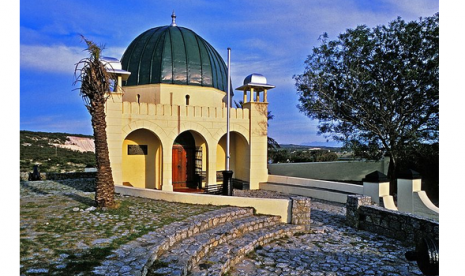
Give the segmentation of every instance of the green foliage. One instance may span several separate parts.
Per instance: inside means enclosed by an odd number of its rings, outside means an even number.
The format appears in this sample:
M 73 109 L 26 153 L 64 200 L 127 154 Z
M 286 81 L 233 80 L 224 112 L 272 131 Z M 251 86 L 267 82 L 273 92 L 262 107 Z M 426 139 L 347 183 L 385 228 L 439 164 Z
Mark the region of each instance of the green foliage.
M 268 155 L 269 159 L 271 159 L 273 163 L 285 163 L 291 161 L 289 160 L 290 154 L 289 156 L 289 151 L 285 149 L 281 150 L 273 151 L 268 151 Z
M 299 110 L 311 118 L 319 120 L 319 133 L 338 141 L 343 142 L 359 156 L 378 160 L 386 154 L 391 156 L 390 177 L 395 180 L 396 166 L 403 157 L 409 158 L 418 149 L 410 145 L 438 143 L 439 131 L 439 12 L 433 16 L 408 23 L 399 18 L 385 26 L 379 26 L 372 29 L 362 25 L 340 34 L 336 40 L 329 41 L 327 33 L 321 37 L 322 46 L 314 48 L 306 61 L 306 68 L 304 73 L 295 77 L 300 102 Z
M 285 149 L 281 149 L 283 150 L 270 151 L 269 156 L 273 161 L 273 163 L 290 163 L 313 162 L 319 162 L 338 161 L 338 155 L 334 152 L 330 152 L 327 150 L 292 150 L 292 151 Z
M 55 133 L 40 132 L 24 131 L 20 131 L 20 172 L 32 172 L 32 169 L 35 164 L 40 164 L 39 167 L 40 172 L 83 171 L 86 166 L 96 166 L 95 155 L 93 152 L 80 152 L 55 146 L 54 144 L 64 144 L 67 140 L 66 136 L 74 136 L 92 138 L 92 136 L 89 136 L 77 134 Z
M 327 152 L 329 153 L 325 153 L 317 158 L 317 161 L 320 162 L 326 162 L 337 161 L 338 159 L 338 155 L 336 153 L 332 152 Z

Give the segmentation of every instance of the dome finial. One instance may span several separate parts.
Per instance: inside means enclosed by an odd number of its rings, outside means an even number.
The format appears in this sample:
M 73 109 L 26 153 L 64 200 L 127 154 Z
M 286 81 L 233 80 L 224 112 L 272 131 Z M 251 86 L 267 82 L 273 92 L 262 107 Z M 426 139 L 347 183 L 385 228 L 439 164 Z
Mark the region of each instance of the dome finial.
M 171 16 L 172 20 L 171 26 L 177 26 L 176 23 L 176 16 L 174 10 L 173 11 Z

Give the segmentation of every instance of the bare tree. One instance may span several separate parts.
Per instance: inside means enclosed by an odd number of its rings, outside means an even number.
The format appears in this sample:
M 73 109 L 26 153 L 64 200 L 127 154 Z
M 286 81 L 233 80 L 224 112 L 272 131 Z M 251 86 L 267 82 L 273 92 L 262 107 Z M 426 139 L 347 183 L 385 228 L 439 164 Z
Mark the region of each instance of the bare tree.
M 100 55 L 103 47 L 100 47 L 91 41 L 82 36 L 87 45 L 87 50 L 90 56 L 82 59 L 76 64 L 75 71 L 75 80 L 74 85 L 80 82 L 81 86 L 79 89 L 80 93 L 91 116 L 93 130 L 95 143 L 97 170 L 95 199 L 97 207 L 107 207 L 111 208 L 115 206 L 114 193 L 114 183 L 110 163 L 106 132 L 105 107 L 106 100 L 108 99 L 111 86 L 115 83 L 110 73 L 106 70 L 105 66 L 100 60 Z

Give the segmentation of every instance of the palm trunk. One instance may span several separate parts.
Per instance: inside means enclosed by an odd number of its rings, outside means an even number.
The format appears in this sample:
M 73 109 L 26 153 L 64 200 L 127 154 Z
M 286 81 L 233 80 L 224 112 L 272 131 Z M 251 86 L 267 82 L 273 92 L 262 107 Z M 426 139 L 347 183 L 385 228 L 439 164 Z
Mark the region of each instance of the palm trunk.
M 114 207 L 114 185 L 110 163 L 106 132 L 106 124 L 104 108 L 104 101 L 99 101 L 97 100 L 92 103 L 93 114 L 91 114 L 92 120 L 92 125 L 94 133 L 96 156 L 97 169 L 96 184 L 96 192 L 95 199 L 97 207 Z

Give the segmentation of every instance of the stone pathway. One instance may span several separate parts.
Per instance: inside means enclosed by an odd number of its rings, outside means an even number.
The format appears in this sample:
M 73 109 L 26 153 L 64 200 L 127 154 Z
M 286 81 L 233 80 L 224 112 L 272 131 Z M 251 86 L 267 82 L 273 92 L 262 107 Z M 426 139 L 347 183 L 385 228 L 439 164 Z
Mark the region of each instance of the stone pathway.
M 345 225 L 345 205 L 311 199 L 311 231 L 306 233 L 301 226 L 282 224 L 276 218 L 264 216 L 253 216 L 251 209 L 230 207 L 197 206 L 195 210 L 188 205 L 117 196 L 123 207 L 118 213 L 91 209 L 93 198 L 93 183 L 87 180 L 57 181 L 21 182 L 21 261 L 20 270 L 22 275 L 84 275 L 90 274 L 111 275 L 141 275 L 145 272 L 151 275 L 185 275 L 189 270 L 192 275 L 220 275 L 223 270 L 229 275 L 422 275 L 415 262 L 407 262 L 404 256 L 405 252 L 414 249 L 405 246 L 398 241 L 364 231 L 358 231 Z M 286 198 L 290 196 L 269 191 L 235 191 L 235 196 Z
M 239 263 L 228 274 L 238 276 L 253 275 L 423 275 L 415 262 L 408 262 L 404 256 L 405 252 L 414 249 L 405 246 L 398 241 L 364 231 L 358 231 L 345 225 L 345 205 L 312 199 L 311 213 L 312 229 L 309 233 L 298 235 L 288 238 L 276 240 L 262 247 L 258 248 Z M 244 196 L 275 197 L 285 197 L 285 195 L 272 192 L 258 191 Z

